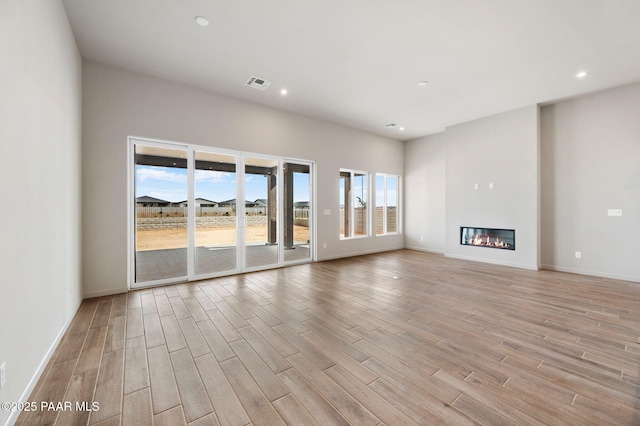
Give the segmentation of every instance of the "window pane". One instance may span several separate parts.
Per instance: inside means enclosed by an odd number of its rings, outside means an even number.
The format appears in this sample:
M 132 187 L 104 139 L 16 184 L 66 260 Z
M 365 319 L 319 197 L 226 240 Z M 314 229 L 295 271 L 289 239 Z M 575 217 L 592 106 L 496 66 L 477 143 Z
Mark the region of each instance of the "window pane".
M 245 158 L 245 250 L 246 256 L 244 265 L 248 268 L 278 263 L 278 237 L 277 218 L 278 214 L 277 187 L 278 162 L 270 159 L 252 158 Z
M 385 202 L 385 186 L 384 188 L 385 177 L 382 175 L 376 175 L 376 182 L 375 186 L 376 196 L 376 209 L 375 213 L 376 227 L 376 235 L 380 235 L 385 233 L 384 226 Z
M 140 283 L 187 276 L 187 248 L 188 244 L 186 200 L 188 191 L 187 182 L 187 154 L 186 150 L 149 147 L 136 145 L 135 150 L 135 164 L 136 228 L 135 241 L 136 245 L 135 260 L 135 284 Z
M 386 205 L 387 227 L 386 233 L 393 233 L 398 232 L 398 202 L 397 204 L 398 181 L 397 177 L 387 177 L 386 194 Z
M 195 196 L 195 271 L 196 275 L 236 269 L 237 223 L 235 204 L 229 203 L 236 197 L 236 160 L 234 156 L 215 153 L 195 151 L 195 182 L 194 186 Z
M 368 236 L 370 231 L 369 218 L 369 191 L 368 186 L 369 174 L 365 172 L 358 172 L 345 170 L 341 170 L 339 182 L 340 234 L 340 238 L 349 238 L 361 236 Z
M 350 236 L 350 222 L 349 199 L 350 173 L 346 172 L 340 172 L 339 187 L 339 207 L 340 209 L 339 216 L 340 238 L 346 238 Z
M 284 206 L 285 211 L 284 232 L 284 262 L 309 259 L 311 255 L 310 246 L 310 206 L 310 167 L 307 165 L 291 163 L 284 163 Z
M 360 173 L 354 173 L 353 180 L 353 192 L 354 196 L 353 201 L 354 219 L 354 236 L 363 236 L 368 235 L 367 205 L 368 201 L 367 192 L 367 175 Z

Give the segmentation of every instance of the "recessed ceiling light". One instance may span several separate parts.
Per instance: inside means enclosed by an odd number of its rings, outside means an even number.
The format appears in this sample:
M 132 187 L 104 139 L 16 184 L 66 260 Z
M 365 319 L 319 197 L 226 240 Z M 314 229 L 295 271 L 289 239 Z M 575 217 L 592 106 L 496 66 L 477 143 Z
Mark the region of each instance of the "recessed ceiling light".
M 399 129 L 400 131 L 404 131 L 405 129 L 405 128 L 401 126 Z
M 206 18 L 202 16 L 196 16 L 195 18 L 195 22 L 199 25 L 203 27 L 205 27 L 209 25 L 209 20 Z
M 577 79 L 578 78 L 584 78 L 588 75 L 587 71 L 581 71 L 576 74 Z
M 417 82 L 418 86 L 422 87 L 427 86 L 428 82 L 429 81 L 424 80 L 422 81 Z
M 280 90 L 280 94 L 284 96 L 288 94 L 288 93 L 287 89 L 284 89 L 284 88 Z

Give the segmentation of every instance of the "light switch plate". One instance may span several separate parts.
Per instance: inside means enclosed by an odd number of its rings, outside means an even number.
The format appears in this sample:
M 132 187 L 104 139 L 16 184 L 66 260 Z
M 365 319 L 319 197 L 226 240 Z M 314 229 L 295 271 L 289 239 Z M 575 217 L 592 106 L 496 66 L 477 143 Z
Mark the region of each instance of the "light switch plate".
M 323 214 L 326 215 L 331 215 L 331 210 L 329 209 L 325 209 L 324 211 L 323 209 Z
M 608 216 L 612 216 L 619 217 L 623 216 L 623 214 L 622 209 L 608 209 Z

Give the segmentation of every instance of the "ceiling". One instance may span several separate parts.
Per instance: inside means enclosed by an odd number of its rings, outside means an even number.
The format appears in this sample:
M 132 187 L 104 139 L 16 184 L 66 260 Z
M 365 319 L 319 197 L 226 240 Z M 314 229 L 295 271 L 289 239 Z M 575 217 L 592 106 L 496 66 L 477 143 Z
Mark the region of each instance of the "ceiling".
M 640 81 L 640 0 L 626 0 L 228 0 L 63 0 L 81 54 L 85 59 L 186 84 L 222 94 L 334 122 L 400 140 L 407 140 L 444 130 L 447 126 L 537 103 L 545 103 L 619 85 Z M 273 82 L 265 91 L 247 87 L 244 83 L 253 75 Z M 206 28 L 196 25 L 195 16 L 205 16 L 211 23 Z M 388 123 L 396 123 L 405 130 L 384 128 Z M 589 73 L 585 78 L 575 78 L 582 69 Z M 289 93 L 284 97 L 279 91 L 285 87 Z M 429 81 L 421 88 L 418 81 Z

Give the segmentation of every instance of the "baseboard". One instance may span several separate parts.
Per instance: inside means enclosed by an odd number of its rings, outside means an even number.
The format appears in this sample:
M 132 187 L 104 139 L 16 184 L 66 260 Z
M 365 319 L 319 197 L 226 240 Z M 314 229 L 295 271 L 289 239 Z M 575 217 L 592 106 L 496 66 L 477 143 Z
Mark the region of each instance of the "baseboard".
M 357 256 L 386 252 L 390 251 L 401 250 L 406 247 L 400 246 L 399 247 L 395 247 L 380 249 L 367 250 L 363 251 L 347 253 L 339 255 L 326 257 L 321 259 L 316 260 L 319 262 L 338 259 Z
M 441 250 L 435 250 L 422 247 L 414 246 L 405 246 L 405 249 L 413 250 L 418 251 L 430 253 L 439 254 L 444 254 L 445 252 Z
M 28 401 L 28 399 L 42 375 L 46 367 L 67 330 L 79 309 L 83 299 L 79 299 L 76 303 L 75 307 L 51 345 L 26 387 L 19 399 L 18 403 L 23 403 Z M 12 411 L 5 423 L 5 426 L 13 425 L 17 420 L 22 411 Z
M 555 265 L 551 265 L 543 264 L 542 269 L 560 272 L 564 272 L 569 273 L 583 275 L 619 280 L 634 282 L 640 282 L 640 277 L 631 276 L 615 274 L 611 274 L 603 272 L 597 271 L 586 270 L 574 268 L 564 267 Z
M 130 290 L 128 289 L 117 288 L 115 289 L 111 289 L 99 291 L 95 292 L 85 293 L 83 297 L 86 299 L 98 297 L 114 295 L 119 294 L 126 293 Z
M 529 270 L 535 271 L 539 270 L 539 266 L 533 266 L 502 261 L 489 259 L 479 258 L 464 256 L 453 254 L 445 254 L 446 257 L 457 259 L 470 261 L 497 265 Z

